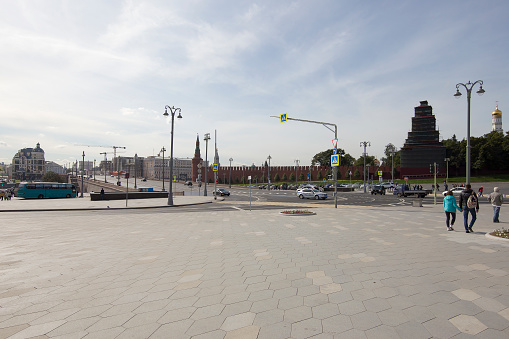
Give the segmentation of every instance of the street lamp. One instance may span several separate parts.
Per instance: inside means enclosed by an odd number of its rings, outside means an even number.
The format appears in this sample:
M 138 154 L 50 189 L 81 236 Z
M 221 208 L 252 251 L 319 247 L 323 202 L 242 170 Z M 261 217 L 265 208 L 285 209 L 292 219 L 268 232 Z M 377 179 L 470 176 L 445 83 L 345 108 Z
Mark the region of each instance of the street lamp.
M 242 181 L 244 187 L 245 185 L 245 169 L 246 165 L 242 165 L 243 172 L 243 176 Z
M 96 159 L 94 159 L 94 166 L 93 171 L 94 175 L 93 173 L 94 177 L 94 182 L 96 180 L 95 177 L 95 173 L 96 163 Z
M 231 173 L 232 169 L 231 165 L 233 160 L 233 158 L 229 158 L 230 166 L 229 182 L 229 188 L 231 188 Z
M 180 119 L 182 118 L 181 113 L 181 109 L 179 108 L 171 107 L 167 105 L 165 107 L 165 111 L 164 116 L 168 116 L 169 115 L 166 109 L 170 109 L 171 117 L 171 137 L 170 158 L 170 181 L 169 186 L 168 205 L 173 205 L 172 187 L 171 182 L 171 181 L 173 177 L 173 146 L 174 124 L 174 117 L 177 110 L 178 110 L 179 114 L 178 114 L 177 118 Z M 163 181 L 164 179 L 164 171 L 163 173 Z
M 450 160 L 450 158 L 445 158 L 444 161 L 446 161 L 446 183 L 448 183 L 448 163 Z
M 135 183 L 134 187 L 136 190 L 137 186 L 137 154 L 136 152 L 134 158 L 135 174 Z
M 205 181 L 204 192 L 204 196 L 207 196 L 207 181 L 208 163 L 207 159 L 208 151 L 208 140 L 210 140 L 210 133 L 206 133 L 204 136 L 204 140 L 206 143 L 206 154 L 205 165 L 206 163 L 205 170 Z
M 391 144 L 389 150 L 390 153 L 392 158 L 391 178 L 391 181 L 394 185 L 394 156 L 396 151 L 395 146 Z
M 364 189 L 364 193 L 366 193 L 366 147 L 371 145 L 369 141 L 364 141 L 360 143 L 361 148 L 363 145 L 364 149 L 363 155 L 364 157 L 364 164 L 363 173 Z M 369 181 L 369 178 L 368 179 Z
M 83 150 L 82 159 L 83 159 L 82 162 L 81 181 L 82 181 L 81 190 L 80 198 L 83 198 L 84 184 L 84 160 L 85 154 Z
M 162 152 L 163 156 L 162 163 L 162 177 L 163 181 L 162 184 L 163 182 L 162 192 L 166 191 L 165 190 L 165 183 L 164 178 L 165 180 L 164 165 L 164 154 L 166 150 L 163 145 L 161 150 L 159 151 Z
M 470 161 L 471 161 L 470 156 L 471 149 L 470 142 L 470 110 L 471 92 L 475 84 L 479 83 L 480 89 L 476 93 L 480 95 L 484 94 L 485 90 L 482 88 L 483 82 L 482 80 L 478 80 L 473 83 L 469 82 L 465 84 L 459 82 L 456 86 L 457 90 L 454 95 L 457 99 L 462 95 L 459 91 L 459 87 L 462 86 L 466 89 L 467 93 L 467 135 L 466 158 L 466 184 L 470 184 L 470 174 L 471 176 L 470 170 L 471 166 Z
M 270 160 L 273 158 L 269 155 L 267 158 L 269 162 L 268 165 L 268 190 L 270 190 Z

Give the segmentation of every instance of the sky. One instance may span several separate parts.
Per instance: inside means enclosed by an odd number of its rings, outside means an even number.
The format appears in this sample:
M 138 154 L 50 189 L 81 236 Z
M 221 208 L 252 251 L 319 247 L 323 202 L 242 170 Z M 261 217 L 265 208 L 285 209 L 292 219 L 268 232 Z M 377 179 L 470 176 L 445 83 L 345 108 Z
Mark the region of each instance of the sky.
M 165 105 L 180 108 L 182 119 L 174 119 L 174 157 L 193 158 L 197 134 L 201 143 L 201 156 L 205 158 L 204 133 L 211 133 L 207 157 L 212 158 L 216 141 L 222 165 L 229 165 L 228 159 L 233 158 L 232 165 L 261 165 L 271 155 L 271 165 L 288 166 L 300 159 L 300 165 L 309 165 L 315 154 L 331 148 L 334 133 L 321 125 L 294 121 L 283 123 L 272 117 L 285 113 L 291 118 L 319 121 L 338 125 L 338 146 L 357 159 L 362 153 L 361 141 L 369 141 L 368 154 L 381 158 L 387 143 L 402 147 L 411 128 L 411 118 L 420 101 L 427 100 L 433 108 L 441 138 L 465 138 L 467 131 L 467 95 L 463 87 L 461 99 L 455 99 L 456 84 L 483 80 L 485 93 L 482 97 L 474 93 L 471 102 L 471 136 L 481 136 L 491 131 L 491 114 L 497 103 L 504 116 L 509 114 L 509 62 L 509 1 L 455 1 L 314 0 L 310 1 L 172 0 L 130 1 L 0 0 L 0 162 L 10 163 L 17 150 L 40 143 L 47 159 L 66 166 L 85 154 L 85 160 L 103 160 L 102 151 L 111 159 L 114 145 L 126 147 L 121 156 L 155 156 L 163 146 L 170 150 L 172 120 L 163 116 Z M 505 117 L 502 128 L 509 131 L 509 121 Z

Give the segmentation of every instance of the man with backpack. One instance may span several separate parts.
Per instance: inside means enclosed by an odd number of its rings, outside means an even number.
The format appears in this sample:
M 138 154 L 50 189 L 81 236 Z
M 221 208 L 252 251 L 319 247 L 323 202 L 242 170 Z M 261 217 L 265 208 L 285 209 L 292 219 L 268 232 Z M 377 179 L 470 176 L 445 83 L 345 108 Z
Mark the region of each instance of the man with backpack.
M 474 191 L 471 188 L 471 184 L 465 185 L 465 190 L 461 193 L 459 205 L 463 212 L 464 220 L 464 226 L 467 234 L 473 232 L 472 228 L 476 220 L 476 215 L 479 211 L 479 205 L 478 198 Z M 471 220 L 469 225 L 468 223 L 468 217 L 469 213 L 473 216 Z

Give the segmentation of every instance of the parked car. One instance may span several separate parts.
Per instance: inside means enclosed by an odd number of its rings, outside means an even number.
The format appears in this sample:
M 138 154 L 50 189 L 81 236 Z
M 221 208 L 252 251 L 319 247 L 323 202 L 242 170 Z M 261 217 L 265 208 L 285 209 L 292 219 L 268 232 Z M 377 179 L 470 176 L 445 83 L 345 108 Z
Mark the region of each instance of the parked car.
M 386 189 L 395 188 L 395 185 L 391 182 L 382 182 L 384 183 L 379 183 Z
M 215 192 L 212 194 L 217 195 L 215 194 L 222 196 L 230 196 L 230 192 L 227 190 L 223 188 L 217 188 Z
M 460 196 L 461 194 L 465 189 L 465 187 L 456 187 L 450 190 L 451 192 L 452 190 L 453 196 Z M 445 191 L 442 193 L 445 197 L 445 193 L 448 191 Z
M 191 186 L 193 185 L 191 181 L 186 181 L 184 184 L 184 185 Z
M 315 199 L 317 200 L 321 199 L 325 200 L 327 198 L 327 194 L 316 189 L 308 188 L 304 188 L 297 190 L 297 196 L 301 199 L 307 198 L 308 199 Z
M 146 178 L 142 178 L 142 181 L 145 182 L 148 180 Z
M 371 191 L 371 194 L 374 195 L 378 194 L 385 195 L 385 187 L 383 185 L 379 184 L 375 185 L 374 185 Z

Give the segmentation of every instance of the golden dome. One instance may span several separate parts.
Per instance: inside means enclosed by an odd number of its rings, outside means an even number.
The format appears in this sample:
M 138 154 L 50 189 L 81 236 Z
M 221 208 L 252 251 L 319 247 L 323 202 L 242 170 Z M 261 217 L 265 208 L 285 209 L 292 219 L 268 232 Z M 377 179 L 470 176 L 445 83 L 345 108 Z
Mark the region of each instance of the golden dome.
M 501 116 L 502 114 L 502 110 L 501 112 L 498 108 L 498 104 L 497 103 L 496 108 L 492 113 L 493 116 Z

